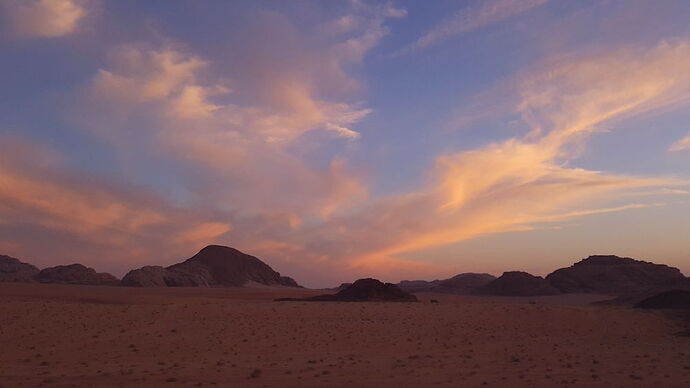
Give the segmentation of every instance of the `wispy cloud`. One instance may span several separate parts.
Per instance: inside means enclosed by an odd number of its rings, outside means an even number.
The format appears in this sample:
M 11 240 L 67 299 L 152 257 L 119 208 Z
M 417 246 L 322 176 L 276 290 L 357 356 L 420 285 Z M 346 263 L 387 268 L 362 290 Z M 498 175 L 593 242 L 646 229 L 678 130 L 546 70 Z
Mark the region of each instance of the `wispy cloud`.
M 673 143 L 669 149 L 670 152 L 676 152 L 681 151 L 690 150 L 690 134 L 687 135 L 687 136 Z
M 77 28 L 80 21 L 88 15 L 89 11 L 90 0 L 4 0 L 0 5 L 7 11 L 14 32 L 19 36 L 32 37 L 42 37 L 47 38 L 64 36 L 73 33 Z
M 518 97 L 513 107 L 533 129 L 528 135 L 504 140 L 473 150 L 440 156 L 434 171 L 435 183 L 411 193 L 378 200 L 361 212 L 323 226 L 326 252 L 345 252 L 355 267 L 370 263 L 389 266 L 400 254 L 469 239 L 481 235 L 533 229 L 539 224 L 562 222 L 571 218 L 661 205 L 657 202 L 652 204 L 626 203 L 628 198 L 683 194 L 690 182 L 669 178 L 610 174 L 566 166 L 579 155 L 577 151 L 601 125 L 686 104 L 690 81 L 682 69 L 690 58 L 690 45 L 686 42 L 663 42 L 655 47 L 617 50 L 594 55 L 561 57 L 550 61 L 518 76 Z M 325 236 L 334 236 L 336 232 L 340 240 L 336 243 Z
M 398 51 L 396 54 L 401 55 L 438 44 L 447 39 L 459 35 L 493 24 L 498 23 L 505 20 L 548 2 L 550 0 L 487 0 L 478 2 L 475 6 L 466 7 L 461 9 L 441 22 L 409 45 Z

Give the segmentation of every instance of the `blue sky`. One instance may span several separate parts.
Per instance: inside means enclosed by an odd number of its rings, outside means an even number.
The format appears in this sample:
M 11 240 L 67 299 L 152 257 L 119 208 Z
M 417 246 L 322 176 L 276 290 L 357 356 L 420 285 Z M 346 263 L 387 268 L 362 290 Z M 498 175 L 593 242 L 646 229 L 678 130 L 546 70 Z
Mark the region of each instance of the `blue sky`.
M 308 286 L 325 286 L 367 275 L 386 279 L 449 277 L 459 272 L 522 269 L 540 275 L 594 253 L 612 253 L 672 264 L 690 273 L 690 252 L 687 246 L 690 179 L 690 9 L 687 2 L 530 0 L 418 1 L 203 1 L 1 0 L 0 5 L 0 200 L 0 251 L 45 266 L 72 260 L 119 274 L 138 265 L 175 263 L 211 243 L 227 244 L 257 256 Z

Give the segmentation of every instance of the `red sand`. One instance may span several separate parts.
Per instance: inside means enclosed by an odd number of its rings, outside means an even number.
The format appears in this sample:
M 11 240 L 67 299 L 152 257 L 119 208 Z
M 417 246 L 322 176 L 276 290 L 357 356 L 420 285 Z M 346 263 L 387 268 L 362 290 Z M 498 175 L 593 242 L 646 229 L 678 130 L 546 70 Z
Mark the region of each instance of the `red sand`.
M 429 386 L 550 387 L 557 386 L 644 387 L 690 387 L 690 338 L 674 335 L 683 330 L 682 322 L 657 312 L 581 305 L 593 297 L 492 298 L 418 294 L 423 303 L 365 303 L 273 302 L 272 298 L 314 295 L 322 292 L 283 288 L 151 289 L 23 284 L 0 284 L 0 387 L 216 386 L 251 387 L 425 387 Z M 439 299 L 439 304 L 427 303 L 430 298 Z

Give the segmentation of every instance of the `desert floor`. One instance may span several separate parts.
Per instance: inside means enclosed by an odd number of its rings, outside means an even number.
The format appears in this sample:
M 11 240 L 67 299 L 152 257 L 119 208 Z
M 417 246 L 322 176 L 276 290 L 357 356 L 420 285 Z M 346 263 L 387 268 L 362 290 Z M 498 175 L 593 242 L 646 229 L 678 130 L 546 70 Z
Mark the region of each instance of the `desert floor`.
M 643 387 L 690 387 L 690 337 L 678 334 L 688 330 L 688 321 L 664 313 L 585 305 L 596 297 L 570 296 L 555 298 L 493 298 L 419 294 L 422 303 L 374 303 L 272 302 L 275 297 L 313 295 L 320 291 L 269 288 L 161 289 L 15 284 L 0 284 L 0 387 L 58 386 L 63 387 L 158 386 L 287 387 L 423 387 L 432 386 L 549 387 L 560 386 Z M 432 297 L 440 303 L 428 303 Z

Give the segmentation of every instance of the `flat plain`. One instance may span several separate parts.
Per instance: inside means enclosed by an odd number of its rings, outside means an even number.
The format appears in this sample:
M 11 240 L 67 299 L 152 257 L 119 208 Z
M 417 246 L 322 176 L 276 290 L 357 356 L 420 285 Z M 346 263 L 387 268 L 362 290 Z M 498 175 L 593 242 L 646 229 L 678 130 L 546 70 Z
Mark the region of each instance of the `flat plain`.
M 205 386 L 238 387 L 426 387 L 430 386 L 497 387 L 690 387 L 690 340 L 687 321 L 663 312 L 587 304 L 602 296 L 580 295 L 531 298 L 512 298 L 417 294 L 421 303 L 377 303 L 273 302 L 273 298 L 313 296 L 324 291 L 283 288 L 181 288 L 148 289 L 98 286 L 74 286 L 0 283 L 0 387 L 144 387 Z

